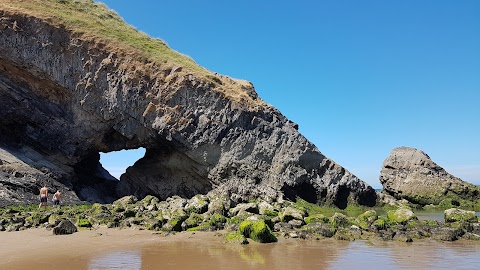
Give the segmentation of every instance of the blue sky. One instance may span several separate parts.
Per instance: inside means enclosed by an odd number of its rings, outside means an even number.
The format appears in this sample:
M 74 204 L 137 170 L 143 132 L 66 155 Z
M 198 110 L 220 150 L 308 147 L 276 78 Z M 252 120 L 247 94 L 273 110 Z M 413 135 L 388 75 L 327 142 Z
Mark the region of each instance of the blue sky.
M 438 164 L 451 173 L 467 181 L 480 185 L 480 1 L 454 0 L 350 1 L 260 1 L 256 0 L 232 1 L 129 1 L 109 0 L 102 1 L 137 29 L 166 42 L 173 49 L 191 57 L 199 64 L 212 71 L 252 82 L 261 98 L 277 108 L 290 119 L 299 124 L 299 131 L 317 146 L 321 152 L 376 188 L 381 188 L 378 178 L 383 161 L 395 146 L 408 146 L 422 149 Z M 102 155 L 102 163 L 110 171 L 121 170 L 139 158 L 142 154 L 122 154 L 109 159 Z

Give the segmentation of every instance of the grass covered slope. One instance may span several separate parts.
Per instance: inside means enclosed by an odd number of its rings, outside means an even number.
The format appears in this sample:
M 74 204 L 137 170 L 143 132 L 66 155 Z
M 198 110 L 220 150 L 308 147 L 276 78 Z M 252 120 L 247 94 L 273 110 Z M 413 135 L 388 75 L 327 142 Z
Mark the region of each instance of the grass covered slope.
M 63 28 L 70 32 L 73 38 L 78 38 L 91 43 L 101 49 L 122 56 L 127 56 L 138 63 L 131 63 L 132 67 L 151 77 L 158 74 L 158 66 L 162 70 L 181 70 L 184 75 L 192 74 L 211 84 L 213 90 L 223 93 L 228 98 L 251 108 L 266 105 L 256 94 L 250 82 L 233 79 L 209 71 L 194 62 L 191 58 L 173 50 L 164 42 L 157 38 L 152 38 L 129 25 L 116 13 L 108 8 L 105 4 L 96 2 L 92 0 L 13 0 L 9 1 L 0 1 L 0 15 L 15 15 L 38 18 L 57 28 Z
M 151 38 L 144 33 L 140 32 L 131 26 L 125 23 L 121 17 L 102 3 L 98 3 L 91 0 L 13 0 L 0 2 L 0 8 L 15 11 L 43 19 L 56 26 L 65 28 L 75 33 L 81 34 L 85 38 L 90 38 L 99 43 L 104 43 L 108 46 L 112 46 L 130 53 L 134 53 L 148 61 L 159 62 L 169 62 L 189 69 L 192 71 L 200 73 L 208 72 L 188 57 L 172 50 L 161 40 Z

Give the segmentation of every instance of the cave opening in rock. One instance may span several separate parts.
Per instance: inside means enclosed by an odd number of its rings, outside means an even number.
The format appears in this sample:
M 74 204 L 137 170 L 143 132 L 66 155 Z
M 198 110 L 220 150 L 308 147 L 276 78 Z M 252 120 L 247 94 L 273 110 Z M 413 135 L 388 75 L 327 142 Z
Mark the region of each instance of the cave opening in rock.
M 140 159 L 145 156 L 146 149 L 142 147 L 141 148 L 135 149 L 116 151 L 105 153 L 100 152 L 100 162 L 103 168 L 112 176 L 118 180 L 120 179 L 121 175 L 125 173 L 126 169 Z

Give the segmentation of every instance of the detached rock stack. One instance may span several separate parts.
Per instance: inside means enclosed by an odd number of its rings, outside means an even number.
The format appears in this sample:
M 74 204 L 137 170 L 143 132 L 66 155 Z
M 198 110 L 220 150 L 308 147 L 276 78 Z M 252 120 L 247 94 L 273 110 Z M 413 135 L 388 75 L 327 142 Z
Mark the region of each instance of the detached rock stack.
M 175 195 L 187 197 L 216 190 L 238 202 L 259 198 L 271 201 L 300 197 L 310 202 L 326 202 L 344 208 L 350 202 L 372 206 L 376 201 L 376 193 L 371 187 L 325 156 L 310 142 L 298 132 L 298 125 L 290 121 L 277 110 L 260 99 L 251 83 L 222 76 L 206 70 L 187 58 L 169 49 L 165 43 L 149 38 L 124 23 L 119 16 L 101 4 L 90 1 L 25 0 L 0 3 L 0 156 L 0 203 L 34 201 L 41 181 L 53 189 L 61 189 L 72 196 L 69 201 L 87 200 L 94 202 L 111 202 L 120 196 L 131 195 L 142 198 L 146 195 L 155 195 L 162 199 Z M 146 147 L 146 155 L 127 170 L 118 183 L 106 173 L 99 162 L 99 152 L 107 152 Z M 13 162 L 4 162 L 7 155 Z M 124 29 L 125 33 L 119 34 L 117 29 Z
M 383 186 L 383 192 L 391 195 L 398 199 L 405 199 L 413 203 L 424 205 L 432 204 L 437 205 L 445 199 L 477 201 L 479 197 L 479 193 L 478 188 L 448 173 L 441 167 L 432 161 L 429 156 L 422 151 L 414 148 L 404 147 L 399 147 L 394 149 L 384 162 L 381 170 L 380 181 Z

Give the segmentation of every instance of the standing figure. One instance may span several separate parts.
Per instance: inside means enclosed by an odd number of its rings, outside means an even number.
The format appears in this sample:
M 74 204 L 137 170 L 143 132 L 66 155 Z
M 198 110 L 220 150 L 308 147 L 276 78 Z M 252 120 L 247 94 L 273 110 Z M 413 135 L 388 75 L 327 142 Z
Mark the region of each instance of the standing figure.
M 46 210 L 47 205 L 48 195 L 48 188 L 44 185 L 40 190 L 40 200 L 39 209 L 43 206 Z
M 55 192 L 52 199 L 54 206 L 56 206 L 60 207 L 61 194 L 59 190 L 57 190 L 56 193 Z

